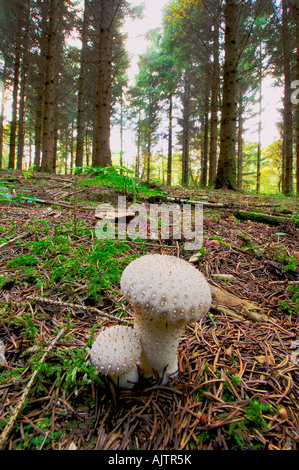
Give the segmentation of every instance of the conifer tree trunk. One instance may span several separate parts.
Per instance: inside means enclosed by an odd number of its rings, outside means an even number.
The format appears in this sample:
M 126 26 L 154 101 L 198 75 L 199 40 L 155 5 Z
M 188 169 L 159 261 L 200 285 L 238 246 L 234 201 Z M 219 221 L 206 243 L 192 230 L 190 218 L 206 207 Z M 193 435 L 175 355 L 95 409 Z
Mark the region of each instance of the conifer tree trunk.
M 21 57 L 22 35 L 22 27 L 24 6 L 23 2 L 20 2 L 19 9 L 19 16 L 17 25 L 16 38 L 15 48 L 14 67 L 13 90 L 12 105 L 12 113 L 10 133 L 9 154 L 9 162 L 8 166 L 11 170 L 15 168 L 16 146 L 17 117 L 18 96 L 19 90 L 20 76 Z
M 111 165 L 110 134 L 111 93 L 112 69 L 112 48 L 113 36 L 112 32 L 113 26 L 115 0 L 101 0 L 101 19 L 100 30 L 99 51 L 98 72 L 97 95 L 96 117 L 95 140 L 95 150 L 93 160 L 93 166 L 98 167 L 105 167 Z
M 24 32 L 22 42 L 22 62 L 20 78 L 20 96 L 19 105 L 18 128 L 18 136 L 17 159 L 17 169 L 22 171 L 22 167 L 24 152 L 25 130 L 25 108 L 27 80 L 28 66 L 28 53 L 29 39 L 30 17 L 30 3 L 25 3 L 24 6 Z
M 284 147 L 285 152 L 284 159 L 284 167 L 283 190 L 284 194 L 289 194 L 292 192 L 293 162 L 293 144 L 292 113 L 291 90 L 291 59 L 290 40 L 288 18 L 288 0 L 282 0 L 282 32 L 283 54 L 284 87 L 284 105 L 283 114 L 284 134 L 285 138 Z
M 297 162 L 296 167 L 296 192 L 299 193 L 299 101 L 296 106 L 296 158 Z M 295 7 L 296 29 L 296 79 L 299 80 L 299 2 L 297 2 Z
M 219 26 L 218 22 L 219 16 L 219 4 L 217 4 L 215 8 L 213 27 L 213 61 L 211 91 L 211 106 L 210 129 L 210 138 L 209 161 L 209 186 L 212 186 L 215 182 L 217 166 L 217 138 L 218 120 L 217 116 L 218 108 L 218 97 L 219 75 Z
M 236 160 L 235 156 L 236 136 L 236 126 L 237 108 L 236 97 L 237 75 L 237 63 L 238 59 L 237 38 L 238 6 L 237 0 L 226 0 L 225 9 L 225 55 L 222 100 L 222 110 L 220 136 L 220 151 L 215 186 L 217 188 L 236 189 Z
M 40 51 L 38 62 L 38 74 L 36 86 L 37 92 L 35 115 L 34 147 L 35 149 L 34 160 L 34 164 L 35 170 L 39 171 L 41 168 L 42 135 L 43 121 L 44 92 L 45 82 L 44 76 L 45 76 L 46 44 L 47 37 L 46 32 L 46 13 L 44 10 L 45 6 L 43 6 L 41 11 L 42 15 L 41 26 Z
M 238 103 L 238 124 L 237 139 L 238 143 L 237 162 L 237 184 L 239 189 L 242 189 L 243 179 L 243 112 L 242 95 L 240 92 Z
M 57 29 L 57 18 L 58 0 L 49 0 L 48 19 L 46 26 L 47 30 L 46 41 L 46 54 L 45 87 L 44 92 L 45 96 L 44 105 L 43 132 L 43 152 L 41 168 L 43 172 L 53 172 L 54 150 L 54 112 L 55 90 L 55 86 L 54 82 L 55 76 L 55 44 Z
M 2 168 L 3 164 L 3 143 L 4 123 L 5 102 L 5 95 L 6 75 L 6 69 L 7 71 L 6 61 L 5 61 L 3 69 L 3 74 L 2 72 L 3 79 L 0 83 L 0 96 L 1 101 L 0 118 L 0 168 Z
M 259 108 L 258 115 L 258 133 L 257 154 L 257 170 L 256 191 L 258 195 L 260 191 L 261 175 L 261 142 L 262 120 L 262 55 L 261 46 L 260 44 L 259 71 L 258 70 L 259 77 L 259 93 L 258 104 Z
M 189 181 L 189 124 L 190 102 L 190 84 L 189 79 L 185 71 L 185 77 L 183 99 L 183 125 L 182 148 L 182 186 L 188 187 Z
M 77 131 L 76 154 L 76 167 L 83 167 L 83 161 L 84 139 L 84 94 L 85 84 L 87 47 L 88 47 L 87 39 L 88 11 L 88 0 L 85 0 L 84 5 L 84 15 L 83 19 L 81 40 L 82 44 L 80 64 L 80 73 L 78 87 L 78 98 L 77 121 Z
M 210 78 L 207 70 L 205 89 L 204 113 L 203 118 L 203 146 L 202 159 L 201 172 L 200 185 L 204 188 L 207 184 L 208 159 L 208 147 L 209 125 L 209 106 L 210 84 Z
M 172 114 L 173 110 L 173 101 L 172 94 L 170 94 L 169 99 L 168 120 L 168 148 L 167 169 L 167 185 L 171 185 L 172 175 L 172 134 L 173 130 L 172 129 L 173 125 L 172 122 L 173 118 Z

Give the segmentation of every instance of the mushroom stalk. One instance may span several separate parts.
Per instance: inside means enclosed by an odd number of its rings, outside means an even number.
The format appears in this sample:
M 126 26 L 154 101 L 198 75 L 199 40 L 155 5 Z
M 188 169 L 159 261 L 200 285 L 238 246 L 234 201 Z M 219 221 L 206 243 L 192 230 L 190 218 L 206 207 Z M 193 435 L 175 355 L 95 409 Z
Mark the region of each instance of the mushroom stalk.
M 178 373 L 177 352 L 180 338 L 184 331 L 185 325 L 191 322 L 200 320 L 208 311 L 211 305 L 211 293 L 210 288 L 202 273 L 187 262 L 173 256 L 153 254 L 141 257 L 131 262 L 124 270 L 121 280 L 121 288 L 134 310 L 134 330 L 139 334 L 142 348 L 140 364 L 146 377 L 153 376 L 156 370 L 160 377 L 164 375 L 163 384 L 167 383 L 169 376 Z
M 120 376 L 114 375 L 110 376 L 111 380 L 115 383 L 114 384 L 121 388 L 127 389 L 131 389 L 137 383 L 139 378 L 137 366 L 133 366 L 133 368 L 127 372 L 119 375 Z
M 139 363 L 145 377 L 149 378 L 154 376 L 154 370 L 158 373 L 159 377 L 163 377 L 163 385 L 166 385 L 170 376 L 175 376 L 178 372 L 178 362 L 177 353 L 179 342 L 185 328 L 185 322 L 181 321 L 174 323 L 161 321 L 157 322 L 152 319 L 143 318 L 135 311 L 134 331 L 137 331 L 141 338 L 142 353 Z

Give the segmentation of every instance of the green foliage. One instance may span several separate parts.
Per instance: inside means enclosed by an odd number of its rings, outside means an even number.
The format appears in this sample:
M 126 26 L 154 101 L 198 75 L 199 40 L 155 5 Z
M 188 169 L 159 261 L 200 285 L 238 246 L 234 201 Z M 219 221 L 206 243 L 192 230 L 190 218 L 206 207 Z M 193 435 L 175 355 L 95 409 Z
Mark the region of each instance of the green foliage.
M 39 370 L 37 388 L 39 392 L 43 390 L 46 391 L 49 384 L 56 382 L 57 386 L 63 386 L 66 393 L 73 393 L 77 395 L 80 387 L 89 385 L 93 382 L 103 387 L 103 384 L 93 364 L 90 362 L 86 348 L 59 348 L 47 357 L 47 361 L 40 365 L 40 358 L 43 351 L 39 351 L 30 358 L 34 370 Z
M 8 268 L 24 266 L 35 266 L 38 264 L 38 260 L 34 256 L 30 255 L 24 255 L 20 254 L 13 259 L 8 262 L 7 265 Z
M 112 166 L 103 168 L 91 167 L 77 168 L 76 171 L 83 174 L 87 173 L 89 177 L 81 181 L 79 185 L 92 186 L 105 186 L 110 188 L 117 192 L 121 193 L 127 196 L 132 196 L 135 202 L 137 197 L 143 197 L 147 198 L 161 196 L 165 193 L 159 188 L 150 188 L 142 183 L 134 176 L 134 172 L 126 167 L 122 166 Z
M 262 403 L 261 403 L 257 400 L 250 400 L 245 408 L 246 424 L 254 426 L 254 428 L 259 429 L 267 429 L 268 425 L 264 418 L 263 413 L 263 412 L 268 411 L 272 412 L 272 407 L 269 405 Z
M 299 258 L 296 256 L 292 257 L 288 254 L 288 250 L 286 248 L 282 247 L 278 247 L 278 249 L 274 254 L 274 259 L 280 262 L 284 265 L 283 269 L 285 270 L 283 271 L 291 271 L 295 272 L 299 262 Z
M 294 304 L 294 309 L 297 314 L 299 314 L 299 286 L 297 285 L 293 285 L 295 286 L 289 286 L 289 293 L 291 297 L 291 300 Z

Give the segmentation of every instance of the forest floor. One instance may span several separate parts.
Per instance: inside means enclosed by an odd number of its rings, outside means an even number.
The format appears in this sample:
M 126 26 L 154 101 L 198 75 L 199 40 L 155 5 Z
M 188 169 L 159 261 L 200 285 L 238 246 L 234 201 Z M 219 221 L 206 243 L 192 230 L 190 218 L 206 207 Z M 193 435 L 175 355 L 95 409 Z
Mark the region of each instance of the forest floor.
M 100 240 L 94 235 L 96 206 L 103 202 L 116 204 L 119 193 L 108 187 L 81 186 L 80 177 L 46 175 L 1 170 L 0 179 L 0 449 L 24 450 L 50 449 L 107 450 L 194 450 L 299 449 L 299 287 L 298 200 L 294 198 L 262 196 L 227 191 L 191 190 L 163 187 L 163 191 L 177 200 L 185 198 L 209 203 L 203 209 L 204 244 L 196 253 L 184 250 L 184 240 Z M 248 300 L 257 306 L 256 317 L 239 305 L 215 305 L 201 321 L 187 326 L 179 346 L 179 375 L 166 386 L 142 381 L 131 390 L 121 390 L 96 373 L 90 361 L 89 352 L 94 336 L 101 328 L 117 323 L 132 324 L 132 311 L 120 290 L 119 282 L 122 271 L 131 260 L 145 253 L 163 253 L 178 256 L 188 261 L 194 254 L 193 263 L 207 278 L 211 285 L 219 287 L 232 297 Z M 286 217 L 277 225 L 239 219 L 235 213 L 241 210 Z M 163 202 L 165 194 L 157 192 L 156 196 L 140 200 L 144 204 Z

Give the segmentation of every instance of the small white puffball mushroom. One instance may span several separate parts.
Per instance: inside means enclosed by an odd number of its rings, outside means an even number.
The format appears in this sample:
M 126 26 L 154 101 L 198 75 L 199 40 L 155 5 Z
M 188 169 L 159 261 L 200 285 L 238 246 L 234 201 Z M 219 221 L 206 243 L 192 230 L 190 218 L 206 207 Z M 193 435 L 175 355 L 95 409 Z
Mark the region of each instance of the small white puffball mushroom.
M 122 388 L 131 389 L 138 381 L 138 374 L 137 363 L 141 354 L 141 348 L 140 337 L 137 331 L 130 327 L 118 325 L 107 328 L 101 331 L 97 336 L 91 348 L 90 354 L 92 362 L 98 371 L 102 374 L 109 375 L 115 384 Z
M 163 384 L 167 384 L 169 376 L 174 376 L 178 371 L 177 349 L 186 324 L 193 321 L 198 321 L 208 312 L 212 302 L 210 287 L 203 275 L 194 266 L 183 260 L 174 256 L 153 254 L 143 256 L 131 262 L 125 269 L 121 278 L 121 290 L 134 309 L 134 328 L 141 336 L 142 351 L 140 365 L 143 370 L 145 377 L 152 377 L 154 369 L 163 379 Z

